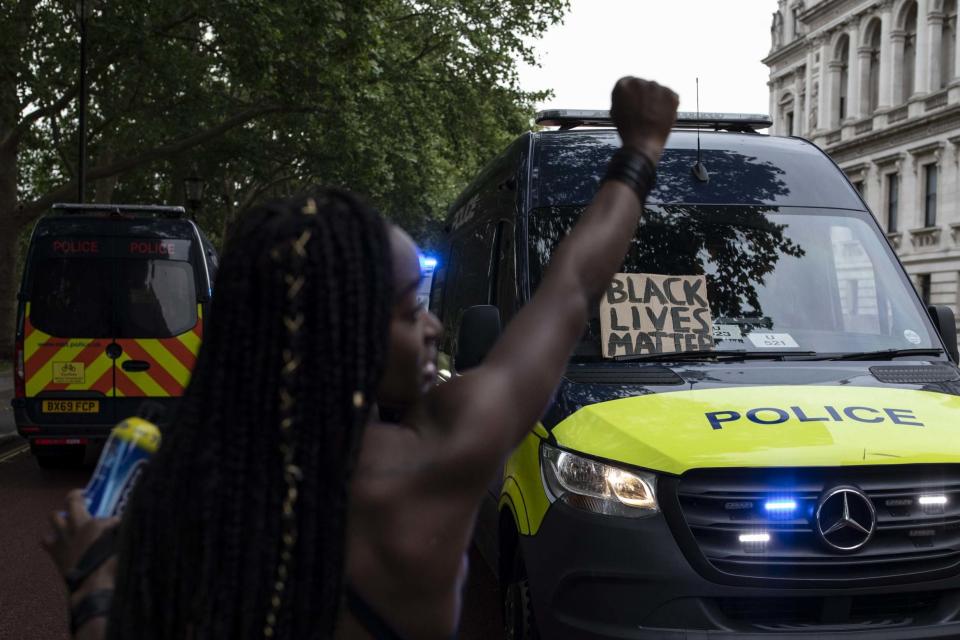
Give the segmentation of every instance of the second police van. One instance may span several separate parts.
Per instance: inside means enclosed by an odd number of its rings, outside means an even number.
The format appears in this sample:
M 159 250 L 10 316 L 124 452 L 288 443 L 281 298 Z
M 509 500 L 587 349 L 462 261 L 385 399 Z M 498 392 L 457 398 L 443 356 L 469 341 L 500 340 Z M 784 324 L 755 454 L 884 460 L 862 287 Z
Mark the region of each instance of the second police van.
M 772 137 L 754 132 L 771 124 L 765 116 L 681 113 L 658 168 L 658 178 L 622 268 L 596 308 L 553 400 L 541 421 L 510 457 L 481 510 L 477 542 L 500 577 L 508 638 L 923 638 L 960 636 L 960 385 L 955 317 L 948 307 L 925 307 L 864 201 L 829 157 L 803 139 Z M 431 305 L 446 324 L 440 367 L 445 376 L 477 364 L 499 330 L 534 293 L 553 252 L 592 199 L 619 140 L 607 113 L 557 111 L 540 114 L 538 123 L 560 128 L 524 134 L 488 166 L 452 207 L 448 243 L 434 282 Z M 707 172 L 699 177 L 691 170 L 699 158 Z
M 208 239 L 180 207 L 94 204 L 86 205 L 58 204 L 34 226 L 18 299 L 15 350 L 13 410 L 17 429 L 43 467 L 82 459 L 88 446 L 104 442 L 114 424 L 143 410 L 144 402 L 169 416 L 186 387 L 197 356 L 217 265 L 217 254 Z

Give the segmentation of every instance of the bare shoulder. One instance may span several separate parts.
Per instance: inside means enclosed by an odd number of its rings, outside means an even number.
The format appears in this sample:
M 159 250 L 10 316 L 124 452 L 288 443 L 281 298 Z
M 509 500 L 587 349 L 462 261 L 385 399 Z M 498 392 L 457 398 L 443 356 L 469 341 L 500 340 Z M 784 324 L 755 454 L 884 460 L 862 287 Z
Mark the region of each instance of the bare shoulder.
M 497 467 L 499 459 L 511 447 L 510 442 L 499 435 L 501 431 L 491 426 L 501 424 L 510 419 L 506 385 L 508 378 L 499 376 L 489 367 L 482 367 L 440 385 L 428 394 L 419 418 L 425 426 L 425 431 L 436 445 L 432 452 L 432 460 L 437 470 L 455 477 L 465 473 L 471 479 Z

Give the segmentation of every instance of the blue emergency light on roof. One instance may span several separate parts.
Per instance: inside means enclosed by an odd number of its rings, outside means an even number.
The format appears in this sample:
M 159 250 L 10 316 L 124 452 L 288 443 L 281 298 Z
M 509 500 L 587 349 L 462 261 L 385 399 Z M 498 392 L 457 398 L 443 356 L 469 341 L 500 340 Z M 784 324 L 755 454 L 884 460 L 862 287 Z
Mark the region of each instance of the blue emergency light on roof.
M 678 112 L 674 128 L 695 128 L 747 132 L 752 132 L 772 126 L 772 120 L 767 114 L 701 112 Z M 608 110 L 551 109 L 538 112 L 535 117 L 536 124 L 543 126 L 557 126 L 564 130 L 582 126 L 609 127 L 614 125 Z
M 431 256 L 423 255 L 419 255 L 419 259 L 421 268 L 435 269 L 438 264 L 438 260 Z

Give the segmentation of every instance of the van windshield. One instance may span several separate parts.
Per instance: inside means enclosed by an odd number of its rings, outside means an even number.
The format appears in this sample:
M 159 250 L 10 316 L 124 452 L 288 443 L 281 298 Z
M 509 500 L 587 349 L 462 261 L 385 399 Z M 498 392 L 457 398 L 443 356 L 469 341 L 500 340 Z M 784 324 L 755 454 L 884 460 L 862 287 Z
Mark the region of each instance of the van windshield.
M 772 352 L 772 348 L 821 353 L 842 353 L 940 347 L 917 298 L 867 212 L 791 207 L 655 205 L 647 207 L 621 271 L 625 273 L 704 277 L 715 351 Z M 529 217 L 529 276 L 534 291 L 558 242 L 568 234 L 585 208 L 579 207 L 547 207 L 533 210 Z M 593 311 L 589 326 L 573 358 L 588 361 L 613 354 L 602 348 L 598 305 Z

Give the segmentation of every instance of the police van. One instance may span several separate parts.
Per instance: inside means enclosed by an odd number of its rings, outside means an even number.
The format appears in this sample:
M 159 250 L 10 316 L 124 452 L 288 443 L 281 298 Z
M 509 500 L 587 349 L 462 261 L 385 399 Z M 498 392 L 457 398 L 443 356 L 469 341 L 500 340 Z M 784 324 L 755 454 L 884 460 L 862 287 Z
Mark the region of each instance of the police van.
M 82 459 L 86 447 L 103 441 L 117 422 L 138 412 L 146 401 L 170 413 L 183 393 L 196 360 L 217 265 L 217 255 L 211 243 L 180 207 L 88 204 L 58 204 L 36 223 L 27 252 L 16 317 L 14 417 L 19 434 L 27 440 L 41 467 Z
M 481 510 L 476 541 L 500 578 L 507 635 L 512 638 L 960 638 L 960 383 L 955 316 L 948 307 L 924 306 L 879 226 L 856 190 L 829 157 L 804 139 L 762 135 L 767 116 L 681 113 L 662 156 L 655 185 L 620 273 L 598 303 L 542 421 L 510 456 Z M 448 222 L 448 242 L 434 281 L 431 305 L 446 324 L 440 367 L 446 376 L 478 364 L 499 330 L 535 292 L 552 254 L 595 194 L 619 140 L 607 112 L 555 111 L 538 114 L 538 124 L 558 127 L 524 134 L 488 165 L 453 205 Z

